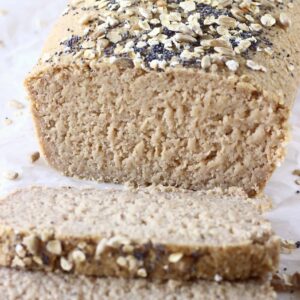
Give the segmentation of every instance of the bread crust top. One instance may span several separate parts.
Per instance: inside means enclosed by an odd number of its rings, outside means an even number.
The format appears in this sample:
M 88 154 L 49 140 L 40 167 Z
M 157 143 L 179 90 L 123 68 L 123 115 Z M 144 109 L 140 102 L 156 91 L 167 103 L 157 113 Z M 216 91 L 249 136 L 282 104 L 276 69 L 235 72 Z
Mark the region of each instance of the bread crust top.
M 300 12 L 300 1 L 244 1 L 240 0 L 226 1 L 172 1 L 116 0 L 118 1 L 72 0 L 66 11 L 56 24 L 45 45 L 42 56 L 32 74 L 34 76 L 46 68 L 77 65 L 81 66 L 113 64 L 121 68 L 137 68 L 144 72 L 171 72 L 175 74 L 179 71 L 192 72 L 201 72 L 205 77 L 209 72 L 221 77 L 238 78 L 274 95 L 278 101 L 289 106 L 293 103 L 299 82 L 300 44 L 298 37 L 300 30 L 300 21 L 297 17 Z

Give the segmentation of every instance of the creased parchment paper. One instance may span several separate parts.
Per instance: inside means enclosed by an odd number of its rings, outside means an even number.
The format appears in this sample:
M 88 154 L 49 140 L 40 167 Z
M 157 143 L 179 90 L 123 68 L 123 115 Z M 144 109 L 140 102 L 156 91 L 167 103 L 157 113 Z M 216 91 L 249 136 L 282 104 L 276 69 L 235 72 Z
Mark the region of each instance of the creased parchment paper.
M 43 158 L 33 165 L 30 161 L 30 154 L 38 150 L 38 145 L 34 133 L 25 93 L 23 87 L 23 80 L 26 74 L 33 66 L 39 55 L 44 41 L 55 20 L 66 8 L 66 0 L 0 0 L 0 197 L 17 188 L 33 185 L 61 186 L 65 185 L 74 186 L 93 186 L 101 188 L 108 188 L 113 185 L 99 184 L 67 178 L 48 167 Z M 284 238 L 300 241 L 300 194 L 295 193 L 300 187 L 295 184 L 296 176 L 292 175 L 293 169 L 300 169 L 300 97 L 298 97 L 291 120 L 293 131 L 292 140 L 289 145 L 287 158 L 275 173 L 265 192 L 273 199 L 275 208 L 272 212 L 268 213 L 267 217 L 272 221 L 275 231 Z M 282 255 L 282 264 L 281 269 L 287 268 L 287 272 L 300 271 L 300 248 L 291 253 Z M 14 171 L 20 173 L 20 178 L 15 181 L 6 180 L 3 175 L 6 171 Z M 25 108 L 20 110 L 9 106 L 10 100 L 17 100 L 24 104 Z M 300 299 L 300 294 L 295 293 L 280 294 L 280 299 Z M 13 123 L 7 126 L 4 118 L 9 118 Z

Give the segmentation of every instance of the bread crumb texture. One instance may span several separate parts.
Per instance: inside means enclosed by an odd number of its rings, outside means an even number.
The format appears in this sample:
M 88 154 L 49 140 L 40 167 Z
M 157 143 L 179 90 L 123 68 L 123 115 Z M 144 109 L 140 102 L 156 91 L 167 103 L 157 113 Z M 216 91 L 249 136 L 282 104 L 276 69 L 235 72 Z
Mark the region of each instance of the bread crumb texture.
M 66 175 L 100 181 L 120 183 L 131 182 L 137 185 L 162 184 L 197 190 L 204 188 L 238 186 L 244 188 L 251 196 L 261 191 L 275 168 L 284 157 L 284 149 L 288 139 L 288 118 L 299 82 L 300 42 L 298 37 L 300 30 L 300 1 L 160 1 L 86 1 L 80 1 L 72 1 L 50 35 L 40 60 L 25 82 L 32 105 L 32 110 L 43 153 L 51 165 Z
M 36 272 L 27 272 L 1 268 L 0 271 L 1 280 L 0 285 L 0 292 L 3 298 L 7 300 L 27 300 L 40 299 L 42 294 L 44 300 L 59 300 L 63 299 L 74 300 L 79 300 L 83 299 L 90 300 L 94 299 L 127 300 L 135 299 L 139 300 L 146 299 L 155 299 L 159 300 L 172 299 L 176 300 L 187 299 L 212 300 L 218 299 L 245 300 L 276 300 L 276 295 L 268 283 L 252 281 L 244 283 L 234 283 L 224 282 L 220 284 L 207 281 L 201 281 L 193 283 L 184 283 L 172 280 L 165 283 L 156 281 L 152 282 L 145 280 L 139 280 L 107 279 L 104 278 L 98 279 L 81 276 L 76 276 Z
M 29 189 L 17 191 L 0 202 L 0 265 L 33 270 L 55 271 L 96 276 L 111 276 L 129 278 L 170 279 L 187 280 L 200 278 L 220 281 L 263 277 L 277 268 L 280 244 L 279 238 L 273 235 L 270 223 L 263 219 L 254 202 L 261 200 L 248 199 L 245 194 L 234 189 L 228 191 L 214 190 L 206 192 L 160 191 L 153 189 L 148 189 L 137 191 L 113 191 L 81 190 L 65 188 L 57 189 L 37 187 Z

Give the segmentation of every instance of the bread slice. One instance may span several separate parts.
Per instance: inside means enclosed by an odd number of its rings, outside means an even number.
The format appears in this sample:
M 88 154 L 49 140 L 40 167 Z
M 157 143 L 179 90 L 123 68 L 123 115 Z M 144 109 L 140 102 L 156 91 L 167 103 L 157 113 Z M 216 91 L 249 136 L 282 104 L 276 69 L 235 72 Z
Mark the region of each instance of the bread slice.
M 209 300 L 214 300 L 218 299 L 223 300 L 254 300 L 271 300 L 276 299 L 276 295 L 268 283 L 264 283 L 252 281 L 243 283 L 234 283 L 224 282 L 220 283 L 205 281 L 201 281 L 193 283 L 184 283 L 172 280 L 165 283 L 159 282 L 150 282 L 143 279 L 134 280 L 95 278 L 38 272 L 29 272 L 0 268 L 0 292 L 2 299 L 9 300 L 82 300 L 93 300 L 97 299 L 106 300 L 140 300 L 144 299 L 167 300 L 181 300 L 186 299 Z
M 40 60 L 25 82 L 32 106 L 32 110 L 42 150 L 50 165 L 66 175 L 93 180 L 119 183 L 130 182 L 138 185 L 161 184 L 196 190 L 217 187 L 240 186 L 252 195 L 260 192 L 276 167 L 283 160 L 288 137 L 288 120 L 299 82 L 300 49 L 300 0 L 266 1 L 179 1 L 167 0 L 157 1 L 139 0 L 133 1 L 73 0 L 65 13 L 58 22 L 46 43 Z
M 72 188 L 57 188 L 34 187 L 15 192 L 0 201 L 0 265 L 27 269 L 52 271 L 59 270 L 70 273 L 99 276 L 112 276 L 129 278 L 136 277 L 155 279 L 172 279 L 187 280 L 200 278 L 207 279 L 247 279 L 251 277 L 262 277 L 276 269 L 279 255 L 279 239 L 273 234 L 270 223 L 257 212 L 256 205 L 243 194 L 234 189 L 227 192 L 216 190 L 205 192 L 164 191 L 153 189 L 134 191 L 100 190 L 91 189 L 83 190 Z

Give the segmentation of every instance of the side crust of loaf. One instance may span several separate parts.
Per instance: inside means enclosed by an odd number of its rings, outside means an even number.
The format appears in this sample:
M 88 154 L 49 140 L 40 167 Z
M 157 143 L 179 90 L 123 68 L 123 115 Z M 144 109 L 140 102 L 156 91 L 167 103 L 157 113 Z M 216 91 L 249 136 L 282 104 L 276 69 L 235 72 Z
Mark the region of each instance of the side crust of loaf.
M 220 299 L 241 300 L 276 300 L 276 295 L 268 283 L 258 282 L 252 281 L 244 283 L 234 283 L 224 282 L 220 283 L 203 281 L 192 283 L 182 283 L 175 281 L 169 281 L 165 283 L 147 281 L 143 279 L 137 280 L 107 279 L 95 279 L 81 276 L 77 277 L 69 275 L 56 274 L 37 272 L 34 273 L 2 268 L 0 270 L 0 291 L 2 299 L 11 300 L 59 300 L 63 299 L 74 300 L 79 300 L 83 299 L 87 300 L 98 299 L 121 300 L 132 300 L 153 299 L 160 300 L 171 299 L 178 300 L 187 299 L 210 300 Z

